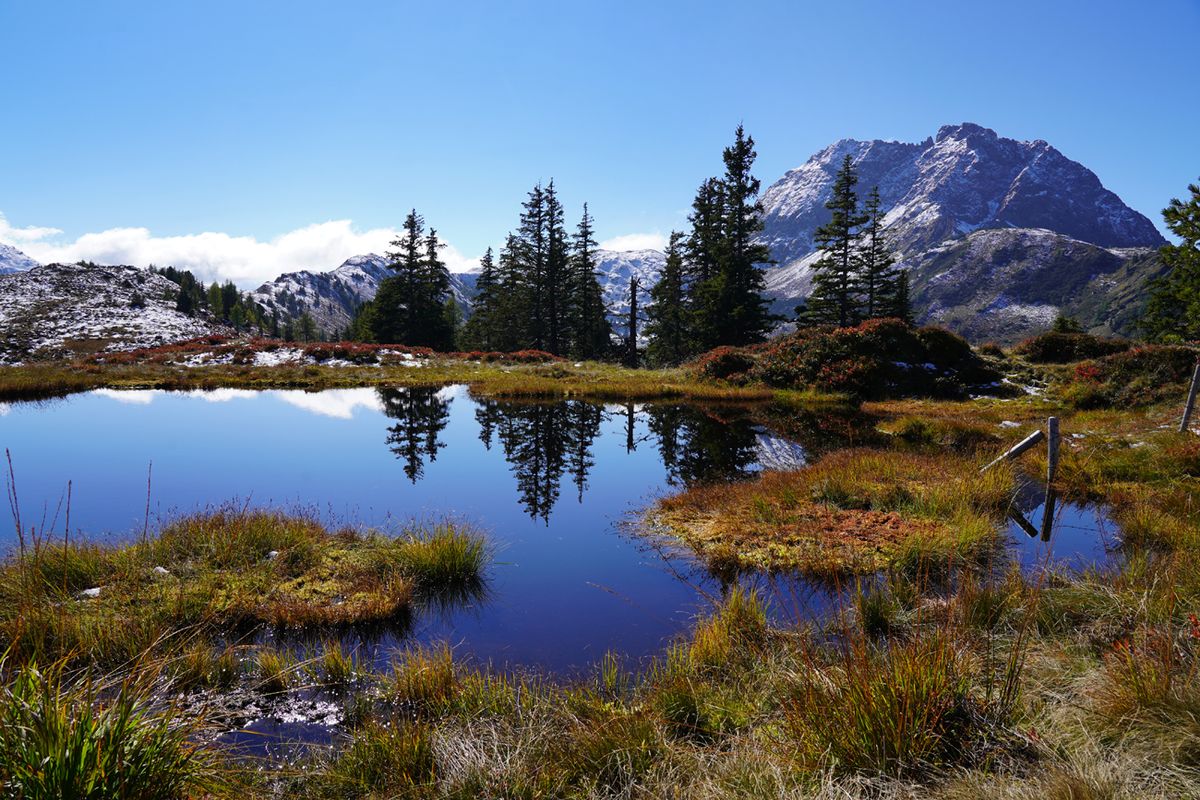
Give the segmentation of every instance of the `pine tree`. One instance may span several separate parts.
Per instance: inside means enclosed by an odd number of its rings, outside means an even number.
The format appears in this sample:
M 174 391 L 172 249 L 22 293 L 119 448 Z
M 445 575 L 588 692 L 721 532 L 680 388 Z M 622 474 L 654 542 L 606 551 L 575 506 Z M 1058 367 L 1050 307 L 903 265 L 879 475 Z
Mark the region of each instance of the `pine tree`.
M 855 188 L 858 179 L 851 156 L 847 153 L 836 177 L 832 196 L 825 206 L 833 213 L 830 221 L 816 230 L 814 238 L 822 256 L 813 266 L 814 274 L 812 292 L 808 301 L 807 309 L 809 321 L 845 326 L 857 323 L 860 316 L 859 293 L 860 289 L 855 272 L 855 250 L 859 235 L 858 229 L 868 218 L 859 211 Z
M 573 357 L 581 359 L 596 359 L 604 356 L 609 348 L 611 340 L 611 328 L 604 305 L 603 292 L 595 271 L 595 252 L 598 246 L 594 238 L 592 218 L 585 202 L 583 209 L 583 214 L 573 237 L 569 267 L 570 279 L 568 283 L 569 303 L 570 351 Z
M 1200 185 L 1192 184 L 1187 187 L 1191 197 L 1185 201 L 1173 199 L 1162 213 L 1165 222 L 1173 234 L 1180 239 L 1180 244 L 1167 244 L 1160 248 L 1159 255 L 1166 271 L 1149 284 L 1150 296 L 1140 325 L 1152 340 L 1166 342 L 1200 341 Z
M 755 235 L 763 229 L 762 206 L 758 198 L 761 183 L 751 172 L 756 155 L 753 138 L 745 134 L 743 126 L 738 124 L 733 145 L 725 149 L 723 156 L 726 168 L 723 181 L 724 195 L 724 242 L 721 265 L 722 282 L 719 307 L 721 315 L 717 325 L 721 344 L 742 345 L 763 341 L 774 320 L 764 296 L 765 279 L 759 265 L 771 262 L 770 249 L 756 240 Z
M 886 237 L 882 230 L 882 218 L 881 203 L 878 187 L 874 186 L 862 210 L 866 220 L 857 257 L 857 281 L 862 293 L 863 315 L 868 319 L 890 316 L 896 307 L 896 296 L 900 271 L 894 267 L 894 259 L 887 245 Z
M 689 355 L 688 346 L 690 315 L 686 306 L 683 233 L 672 232 L 667 246 L 664 266 L 659 279 L 650 292 L 650 303 L 646 311 L 648 319 L 646 333 L 649 338 L 647 357 L 652 365 L 672 365 L 680 363 Z

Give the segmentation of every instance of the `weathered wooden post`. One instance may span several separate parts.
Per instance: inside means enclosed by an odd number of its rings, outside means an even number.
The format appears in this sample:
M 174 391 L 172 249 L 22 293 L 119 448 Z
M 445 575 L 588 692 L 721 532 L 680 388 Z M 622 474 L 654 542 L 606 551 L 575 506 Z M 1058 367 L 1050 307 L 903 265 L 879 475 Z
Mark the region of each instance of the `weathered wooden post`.
M 1047 421 L 1047 473 L 1045 498 L 1043 506 L 1043 513 L 1041 535 L 1043 540 L 1048 541 L 1052 530 L 1056 496 L 1053 486 L 1059 462 L 1060 434 L 1059 427 L 1059 421 L 1057 417 L 1050 417 Z
M 1193 412 L 1198 392 L 1200 389 L 1200 359 L 1198 359 L 1192 379 L 1188 396 L 1185 405 L 1180 425 L 1179 432 L 1182 433 L 1188 431 L 1191 416 Z
M 1000 463 L 1004 461 L 1013 459 L 1030 449 L 1041 441 L 1045 435 L 1040 429 L 1031 434 L 1012 448 L 983 467 L 979 471 L 983 473 Z

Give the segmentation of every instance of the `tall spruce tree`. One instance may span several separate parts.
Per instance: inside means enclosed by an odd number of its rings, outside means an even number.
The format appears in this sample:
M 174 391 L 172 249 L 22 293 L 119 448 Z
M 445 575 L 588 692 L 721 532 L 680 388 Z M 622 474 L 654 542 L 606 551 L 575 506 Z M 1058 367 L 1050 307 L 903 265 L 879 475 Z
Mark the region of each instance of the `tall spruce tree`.
M 1150 283 L 1150 296 L 1140 325 L 1152 340 L 1168 342 L 1200 341 L 1200 185 L 1192 184 L 1187 187 L 1191 197 L 1186 200 L 1172 199 L 1163 213 L 1163 218 L 1171 232 L 1180 239 L 1180 244 L 1168 244 L 1161 247 L 1158 254 L 1167 271 Z
M 763 229 L 762 215 L 763 209 L 758 197 L 761 183 L 751 172 L 756 155 L 753 138 L 745 133 L 740 123 L 735 132 L 735 142 L 724 150 L 725 175 L 723 179 L 724 197 L 724 245 L 721 254 L 720 316 L 716 324 L 721 344 L 742 345 L 763 341 L 774 319 L 770 313 L 764 295 L 765 279 L 759 265 L 771 262 L 770 248 L 756 241 L 755 235 Z
M 672 365 L 680 363 L 689 355 L 690 313 L 686 303 L 686 295 L 683 233 L 672 232 L 666 249 L 664 266 L 659 279 L 650 292 L 650 302 L 646 310 L 647 317 L 646 334 L 649 339 L 647 358 L 652 365 Z
M 882 229 L 881 201 L 878 186 L 874 186 L 863 208 L 863 214 L 866 218 L 857 255 L 857 280 L 861 291 L 862 313 L 866 319 L 892 316 L 897 307 L 896 298 L 900 273 L 894 266 L 894 258 L 888 248 L 886 237 Z
M 859 322 L 860 317 L 859 288 L 856 272 L 855 253 L 859 235 L 859 228 L 868 218 L 860 212 L 855 187 L 858 180 L 851 156 L 846 154 L 836 177 L 832 196 L 825 206 L 833 213 L 830 221 L 816 230 L 814 238 L 822 257 L 813 265 L 813 285 L 807 306 L 808 321 L 846 326 Z
M 572 356 L 581 359 L 597 359 L 607 354 L 611 344 L 611 326 L 607 317 L 602 290 L 595 269 L 595 253 L 598 247 L 593 230 L 593 220 L 585 202 L 582 216 L 573 236 L 569 265 L 568 300 L 569 345 Z
M 546 254 L 543 281 L 544 285 L 542 295 L 545 306 L 543 313 L 546 327 L 545 334 L 545 349 L 559 356 L 567 352 L 566 341 L 568 330 L 568 315 L 570 303 L 569 262 L 569 243 L 565 227 L 563 207 L 557 196 L 554 181 L 550 180 L 544 192 L 545 204 L 545 228 Z
M 721 273 L 725 243 L 725 196 L 723 183 L 718 178 L 709 178 L 700 185 L 694 199 L 689 219 L 691 230 L 686 243 L 686 284 L 691 317 L 691 338 L 699 350 L 709 349 L 720 343 L 719 323 L 721 298 L 723 291 Z
M 480 260 L 480 270 L 476 282 L 476 292 L 473 303 L 473 311 L 471 316 L 463 327 L 461 344 L 464 349 L 489 351 L 494 350 L 496 302 L 499 289 L 493 250 L 489 247 Z
M 548 244 L 547 240 L 546 197 L 542 186 L 539 182 L 529 193 L 524 203 L 518 231 L 518 249 L 510 254 L 519 270 L 524 273 L 524 281 L 529 290 L 529 317 L 528 333 L 529 345 L 537 349 L 546 349 L 548 324 L 546 317 L 547 301 L 546 267 Z

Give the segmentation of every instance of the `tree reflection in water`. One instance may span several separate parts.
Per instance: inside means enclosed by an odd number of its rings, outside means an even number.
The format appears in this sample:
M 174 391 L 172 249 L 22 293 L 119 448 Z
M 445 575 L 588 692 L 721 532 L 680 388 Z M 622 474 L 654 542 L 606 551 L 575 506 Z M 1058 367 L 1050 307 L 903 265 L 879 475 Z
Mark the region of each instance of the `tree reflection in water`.
M 670 485 L 681 485 L 745 479 L 757 470 L 758 437 L 767 433 L 744 409 L 721 407 L 719 411 L 694 406 L 625 404 L 606 408 L 590 401 L 569 400 L 552 403 L 485 399 L 474 400 L 480 440 L 488 450 L 499 446 L 516 481 L 519 502 L 529 517 L 547 522 L 560 496 L 564 476 L 569 476 L 579 502 L 587 491 L 589 473 L 595 467 L 594 444 L 606 419 L 621 418 L 626 451 L 632 453 L 645 441 L 656 445 Z M 433 462 L 445 444 L 440 437 L 448 424 L 451 399 L 436 388 L 378 389 L 384 414 L 397 422 L 388 428 L 387 445 L 403 464 L 405 475 L 415 483 L 423 477 L 426 462 Z

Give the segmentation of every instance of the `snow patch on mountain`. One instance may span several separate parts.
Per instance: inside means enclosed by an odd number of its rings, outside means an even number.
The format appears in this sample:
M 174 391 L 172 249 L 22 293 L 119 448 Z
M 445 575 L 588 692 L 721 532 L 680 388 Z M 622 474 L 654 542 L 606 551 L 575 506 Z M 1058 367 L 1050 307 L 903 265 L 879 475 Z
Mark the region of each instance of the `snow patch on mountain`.
M 16 248 L 0 242 L 0 276 L 28 270 L 40 265 L 37 262 Z
M 314 320 L 318 329 L 328 334 L 339 334 L 349 325 L 357 308 L 375 297 L 381 282 L 392 273 L 387 259 L 376 254 L 365 254 L 348 259 L 335 269 L 327 272 L 303 271 L 285 274 L 257 288 L 251 296 L 270 313 L 275 310 L 282 319 L 295 319 L 307 312 Z M 451 293 L 466 316 L 470 313 L 476 275 L 469 273 L 450 273 Z
M 205 319 L 184 315 L 174 308 L 178 286 L 163 276 L 136 267 L 51 264 L 0 276 L 0 363 L 17 363 L 28 360 L 156 346 L 224 331 Z

